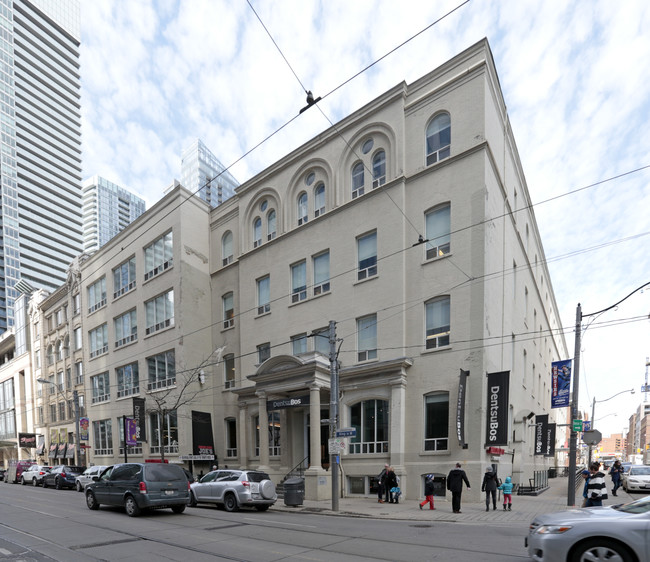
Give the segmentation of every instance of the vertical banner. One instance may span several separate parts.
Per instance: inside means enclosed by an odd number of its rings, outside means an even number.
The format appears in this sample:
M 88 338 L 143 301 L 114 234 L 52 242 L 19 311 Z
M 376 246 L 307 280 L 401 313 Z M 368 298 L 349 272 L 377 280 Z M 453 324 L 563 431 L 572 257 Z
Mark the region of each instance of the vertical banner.
M 125 439 L 126 445 L 131 446 L 137 446 L 137 425 L 134 419 L 126 417 L 124 422 L 125 428 Z
M 139 398 L 133 397 L 133 416 L 136 426 L 136 440 L 139 442 L 147 442 L 146 431 L 146 425 L 145 402 L 145 398 Z
M 551 408 L 569 407 L 570 397 L 571 373 L 572 360 L 557 361 L 552 363 L 551 400 Z
M 547 425 L 547 447 L 545 453 L 545 457 L 553 457 L 555 454 L 556 427 L 555 422 Z
M 534 455 L 545 455 L 548 447 L 547 443 L 548 435 L 547 431 L 548 427 L 548 413 L 543 415 L 537 415 L 535 423 L 535 448 Z
M 213 433 L 210 412 L 192 411 L 192 425 L 193 455 L 204 455 L 206 460 L 215 460 Z
M 89 418 L 85 417 L 81 417 L 79 420 L 80 428 L 80 440 L 84 441 L 88 441 L 89 439 Z
M 467 377 L 469 376 L 469 371 L 465 371 L 460 368 L 460 373 L 457 404 L 456 423 L 457 436 L 460 448 L 465 446 L 465 432 L 464 430 L 465 408 Z
M 508 445 L 508 420 L 509 398 L 509 371 L 501 371 L 503 372 L 487 373 L 487 409 L 486 432 L 486 446 L 504 445 Z

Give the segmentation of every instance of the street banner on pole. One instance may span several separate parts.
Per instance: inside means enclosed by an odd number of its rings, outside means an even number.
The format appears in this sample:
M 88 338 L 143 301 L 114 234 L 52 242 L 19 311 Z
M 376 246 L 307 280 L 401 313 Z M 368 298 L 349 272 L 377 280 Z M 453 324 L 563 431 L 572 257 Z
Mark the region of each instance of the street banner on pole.
M 137 398 L 133 397 L 133 418 L 136 424 L 136 439 L 140 442 L 147 442 L 146 431 L 145 398 Z
M 132 418 L 125 417 L 125 441 L 128 446 L 137 446 L 137 426 L 136 421 Z
M 486 446 L 503 445 L 508 445 L 508 420 L 509 398 L 509 371 L 501 371 L 503 372 L 487 373 L 487 409 L 486 432 Z
M 80 430 L 80 440 L 84 441 L 88 441 L 89 439 L 89 418 L 85 417 L 81 417 L 79 420 Z
M 572 360 L 564 360 L 560 361 L 552 362 L 551 406 L 551 408 L 555 408 L 568 407 L 570 400 L 571 368 Z
M 548 421 L 548 413 L 543 415 L 537 415 L 535 423 L 536 424 L 535 433 L 535 448 L 534 455 L 545 455 L 547 451 L 547 443 L 548 435 L 547 431 Z
M 469 371 L 460 370 L 460 377 L 459 381 L 457 405 L 456 420 L 456 426 L 458 442 L 460 447 L 464 447 L 465 443 L 465 430 L 464 426 L 465 412 L 465 402 L 467 378 L 469 375 Z
M 551 457 L 555 455 L 556 426 L 556 423 L 548 423 L 547 426 L 547 445 L 545 455 L 547 457 Z

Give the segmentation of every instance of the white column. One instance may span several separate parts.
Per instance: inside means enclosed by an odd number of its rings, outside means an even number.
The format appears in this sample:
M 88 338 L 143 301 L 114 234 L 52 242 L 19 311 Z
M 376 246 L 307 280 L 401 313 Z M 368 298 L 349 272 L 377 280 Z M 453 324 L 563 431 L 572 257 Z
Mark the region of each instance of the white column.
M 259 411 L 259 470 L 269 470 L 269 444 L 268 421 L 268 416 L 266 400 L 267 397 L 266 392 L 261 391 L 256 393 L 258 397 Z
M 310 386 L 310 469 L 321 469 L 322 465 L 320 437 L 320 385 L 314 384 Z
M 248 467 L 248 451 L 247 436 L 249 433 L 249 429 L 248 425 L 249 421 L 248 414 L 248 409 L 247 405 L 242 405 L 239 410 L 239 418 L 237 431 L 238 449 L 238 454 L 240 466 L 243 469 Z
M 406 426 L 405 421 L 406 405 L 405 400 L 406 394 L 405 379 L 401 378 L 397 381 L 392 383 L 391 390 L 390 416 L 389 420 L 390 424 L 390 463 L 397 471 L 402 469 L 404 462 L 405 432 Z

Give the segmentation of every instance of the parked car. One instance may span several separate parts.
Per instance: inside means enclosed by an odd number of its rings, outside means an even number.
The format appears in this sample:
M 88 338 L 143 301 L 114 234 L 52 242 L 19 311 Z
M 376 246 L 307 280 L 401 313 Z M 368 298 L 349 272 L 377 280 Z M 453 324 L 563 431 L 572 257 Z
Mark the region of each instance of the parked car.
M 5 474 L 4 478 L 5 482 L 15 483 L 19 483 L 22 475 L 22 472 L 32 466 L 36 462 L 33 460 L 22 460 L 10 459 L 8 468 Z
M 197 480 L 193 473 L 188 470 L 184 468 L 182 468 L 182 469 L 186 476 L 189 482 L 192 483 L 196 482 Z
M 536 562 L 568 562 L 594 560 L 615 560 L 623 562 L 642 561 L 650 560 L 650 496 L 629 503 L 613 506 L 576 509 L 540 515 L 530 524 L 529 532 L 525 542 L 530 557 Z
M 43 476 L 53 468 L 50 466 L 33 464 L 27 469 L 23 471 L 21 475 L 20 482 L 22 485 L 31 484 L 34 486 L 42 485 Z
M 207 474 L 198 482 L 190 485 L 191 493 L 190 506 L 195 506 L 199 503 L 213 503 L 223 507 L 227 512 L 235 511 L 242 507 L 254 507 L 260 511 L 265 511 L 277 501 L 276 487 L 267 473 L 261 471 L 249 470 L 222 469 L 213 471 Z
M 42 483 L 43 488 L 47 488 L 49 486 L 53 486 L 57 489 L 68 488 L 75 488 L 75 478 L 85 471 L 86 467 L 80 467 L 65 465 L 58 465 L 53 467 L 50 471 L 43 476 Z
M 76 476 L 75 481 L 75 487 L 78 492 L 83 492 L 86 485 L 92 482 L 94 476 L 99 476 L 107 466 L 105 465 L 96 465 L 87 468 L 82 474 Z
M 165 463 L 123 463 L 107 467 L 99 476 L 93 477 L 93 482 L 86 486 L 85 493 L 87 507 L 92 510 L 97 510 L 102 504 L 124 506 L 127 514 L 132 517 L 139 515 L 144 509 L 154 509 L 171 508 L 174 513 L 183 513 L 189 500 L 189 489 L 190 485 L 184 472 L 179 466 Z
M 622 480 L 622 487 L 626 492 L 639 491 L 646 491 L 650 492 L 650 466 L 644 465 L 632 465 L 627 472 L 623 473 Z
M 5 476 L 6 472 L 6 469 L 4 468 L 0 468 L 0 481 L 4 481 Z

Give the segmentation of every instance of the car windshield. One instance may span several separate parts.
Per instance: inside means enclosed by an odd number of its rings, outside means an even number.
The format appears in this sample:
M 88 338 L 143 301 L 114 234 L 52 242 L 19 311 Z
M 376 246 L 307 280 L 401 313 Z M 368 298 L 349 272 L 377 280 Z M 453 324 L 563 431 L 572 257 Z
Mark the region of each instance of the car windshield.
M 631 467 L 629 473 L 629 475 L 633 476 L 634 475 L 650 475 L 650 466 L 642 466 L 638 467 Z
M 637 514 L 646 513 L 650 512 L 650 496 L 645 497 L 629 503 L 618 506 L 614 506 L 613 508 L 619 511 L 626 513 Z

